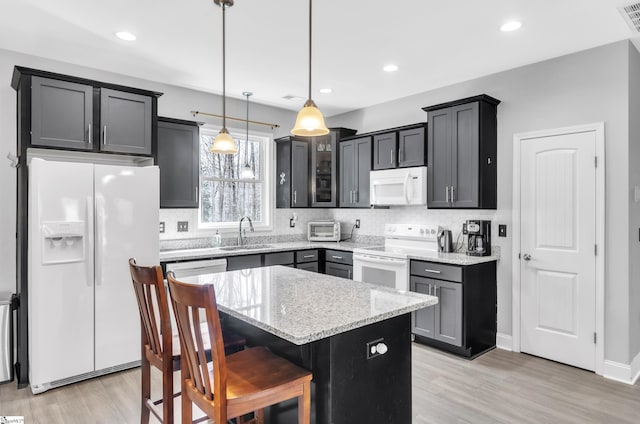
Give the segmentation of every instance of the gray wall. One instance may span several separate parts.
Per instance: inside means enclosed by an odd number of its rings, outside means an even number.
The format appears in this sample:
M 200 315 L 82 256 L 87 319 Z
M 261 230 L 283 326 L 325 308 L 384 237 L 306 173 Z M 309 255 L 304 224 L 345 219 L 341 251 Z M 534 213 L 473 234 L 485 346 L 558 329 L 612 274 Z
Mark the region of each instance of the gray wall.
M 605 297 L 606 359 L 629 364 L 629 318 L 627 311 L 629 304 L 629 243 L 619 242 L 628 239 L 629 219 L 628 196 L 629 176 L 628 168 L 629 136 L 628 79 L 630 42 L 624 41 L 468 81 L 334 117 L 328 120 L 329 125 L 356 128 L 364 132 L 427 120 L 421 107 L 484 93 L 502 100 L 498 108 L 498 208 L 495 221 L 512 226 L 513 135 L 517 133 L 605 121 L 607 214 L 606 223 L 606 293 Z M 512 335 L 512 300 L 511 269 L 512 235 L 509 231 L 509 237 L 498 239 L 502 254 L 498 266 L 498 332 L 506 335 Z M 635 310 L 638 302 L 633 300 Z
M 220 96 L 212 94 L 106 72 L 0 49 L 0 117 L 0 194 L 3 204 L 0 210 L 0 267 L 2 274 L 0 281 L 0 290 L 15 292 L 15 246 L 16 170 L 10 167 L 5 157 L 9 152 L 16 154 L 16 93 L 10 86 L 14 66 L 17 65 L 123 85 L 156 91 L 165 93 L 158 101 L 158 115 L 183 119 L 194 120 L 189 111 L 196 110 L 220 114 L 222 109 Z M 252 103 L 251 110 L 251 120 L 280 124 L 280 128 L 274 129 L 273 134 L 275 138 L 287 135 L 295 120 L 295 112 Z M 228 116 L 243 118 L 246 113 L 246 106 L 240 92 L 237 99 L 228 99 L 227 107 Z M 198 116 L 197 120 L 216 125 L 222 124 L 220 119 Z M 244 123 L 227 122 L 227 127 L 243 129 Z M 272 132 L 269 127 L 258 126 L 251 128 L 264 133 Z M 252 90 L 249 85 L 246 90 Z
M 629 53 L 629 150 L 629 211 L 630 223 L 628 241 L 629 239 L 629 277 L 630 293 L 629 297 L 630 343 L 630 349 L 629 353 L 631 362 L 640 352 L 640 242 L 639 238 L 640 224 L 640 202 L 635 202 L 635 188 L 640 186 L 640 54 L 635 48 L 630 48 Z

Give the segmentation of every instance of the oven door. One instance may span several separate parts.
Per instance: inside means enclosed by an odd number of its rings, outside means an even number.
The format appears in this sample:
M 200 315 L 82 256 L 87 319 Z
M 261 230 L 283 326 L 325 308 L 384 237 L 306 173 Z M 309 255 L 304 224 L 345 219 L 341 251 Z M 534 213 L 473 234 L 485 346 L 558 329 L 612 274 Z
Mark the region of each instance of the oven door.
M 354 253 L 353 258 L 353 280 L 359 281 L 407 291 L 409 290 L 408 277 L 408 259 L 403 259 L 387 257 L 372 254 L 358 253 Z

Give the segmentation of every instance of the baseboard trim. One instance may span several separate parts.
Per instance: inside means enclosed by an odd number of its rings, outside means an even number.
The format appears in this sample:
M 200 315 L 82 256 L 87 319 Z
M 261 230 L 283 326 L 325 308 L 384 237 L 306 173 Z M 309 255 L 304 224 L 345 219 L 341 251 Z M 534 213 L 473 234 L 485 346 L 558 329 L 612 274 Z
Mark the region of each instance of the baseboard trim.
M 513 351 L 513 339 L 511 335 L 504 334 L 500 333 L 496 333 L 496 347 L 500 349 L 511 351 Z
M 604 361 L 603 371 L 602 375 L 606 378 L 628 384 L 633 385 L 640 377 L 640 353 L 638 353 L 629 365 L 607 360 Z

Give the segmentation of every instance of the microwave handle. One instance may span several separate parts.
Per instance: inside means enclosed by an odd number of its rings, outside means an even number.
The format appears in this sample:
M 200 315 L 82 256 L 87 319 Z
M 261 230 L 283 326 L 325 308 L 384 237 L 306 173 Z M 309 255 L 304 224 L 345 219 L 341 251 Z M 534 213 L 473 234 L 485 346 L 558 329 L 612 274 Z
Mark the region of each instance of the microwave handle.
M 411 203 L 410 202 L 408 190 L 408 188 L 411 176 L 410 172 L 406 172 L 408 173 L 406 174 L 403 186 L 404 190 L 404 194 L 407 204 Z

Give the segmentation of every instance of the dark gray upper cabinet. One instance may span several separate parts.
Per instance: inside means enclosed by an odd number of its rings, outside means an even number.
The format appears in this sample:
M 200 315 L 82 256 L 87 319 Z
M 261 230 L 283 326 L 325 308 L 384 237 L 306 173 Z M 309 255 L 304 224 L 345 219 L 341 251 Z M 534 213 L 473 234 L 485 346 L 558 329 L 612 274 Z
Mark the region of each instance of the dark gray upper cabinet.
M 338 169 L 338 149 L 339 145 L 338 141 L 342 138 L 354 135 L 357 131 L 347 128 L 330 128 L 330 133 L 324 136 L 311 138 L 311 207 L 334 207 L 338 206 L 338 182 L 339 178 Z
M 397 163 L 397 132 L 391 132 L 387 133 L 373 135 L 373 169 L 375 170 L 395 168 Z
M 11 85 L 18 93 L 18 148 L 22 150 L 32 146 L 98 152 L 109 152 L 150 156 L 153 152 L 156 140 L 157 98 L 162 94 L 145 90 L 16 66 L 13 75 Z
M 489 96 L 481 95 L 444 104 L 423 108 L 428 114 L 428 153 L 427 204 L 429 208 L 492 209 L 497 208 L 496 165 L 497 131 L 497 105 L 501 102 Z
M 112 152 L 148 155 L 152 154 L 152 112 L 151 97 L 132 93 L 101 88 L 101 106 L 100 110 L 101 136 L 100 150 Z
M 160 170 L 160 208 L 199 208 L 199 127 L 197 122 L 178 120 L 160 117 L 158 119 L 156 163 Z
M 371 137 L 365 137 L 347 140 L 340 143 L 340 167 L 339 171 L 340 187 L 340 207 L 370 207 L 370 182 L 371 160 Z
M 69 148 L 83 150 L 92 150 L 93 134 L 93 86 L 39 77 L 33 77 L 31 88 L 31 145 L 35 146 Z
M 420 127 L 404 130 L 398 132 L 398 167 L 424 166 L 426 157 L 425 127 L 421 126 Z
M 282 208 L 309 207 L 309 142 L 304 139 L 296 137 L 284 137 L 276 140 L 276 208 Z

